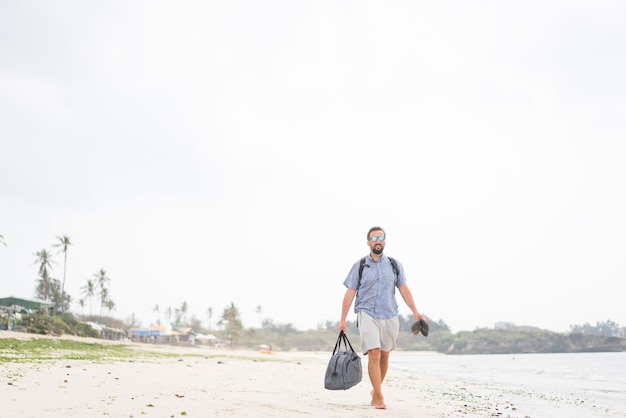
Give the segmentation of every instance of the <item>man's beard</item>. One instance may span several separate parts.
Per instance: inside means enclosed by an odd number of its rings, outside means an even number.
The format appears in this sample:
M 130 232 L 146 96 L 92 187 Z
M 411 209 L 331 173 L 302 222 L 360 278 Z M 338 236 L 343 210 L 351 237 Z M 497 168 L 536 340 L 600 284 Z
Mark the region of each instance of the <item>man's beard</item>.
M 374 247 L 372 250 L 373 253 L 377 255 L 379 255 L 383 253 L 383 247 L 378 248 Z

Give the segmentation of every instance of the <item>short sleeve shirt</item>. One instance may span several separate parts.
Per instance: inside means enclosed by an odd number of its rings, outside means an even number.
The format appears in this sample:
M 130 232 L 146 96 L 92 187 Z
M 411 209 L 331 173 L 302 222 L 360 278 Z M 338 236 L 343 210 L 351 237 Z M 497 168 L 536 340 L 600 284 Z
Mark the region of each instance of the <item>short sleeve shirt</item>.
M 379 319 L 388 319 L 397 316 L 399 312 L 395 294 L 395 289 L 406 283 L 406 278 L 401 264 L 396 260 L 398 271 L 397 282 L 391 262 L 387 256 L 383 254 L 380 260 L 376 262 L 367 254 L 361 280 L 359 286 L 359 270 L 360 260 L 355 263 L 343 283 L 345 287 L 357 290 L 354 311 L 357 313 L 362 311 L 374 318 Z

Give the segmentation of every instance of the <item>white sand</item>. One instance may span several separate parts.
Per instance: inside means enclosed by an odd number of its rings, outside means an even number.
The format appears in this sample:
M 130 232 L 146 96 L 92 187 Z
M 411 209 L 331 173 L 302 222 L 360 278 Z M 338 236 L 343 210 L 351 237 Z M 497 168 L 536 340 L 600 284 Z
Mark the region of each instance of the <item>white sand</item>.
M 367 376 L 367 359 L 363 358 L 364 380 L 355 387 L 345 391 L 330 391 L 323 388 L 324 372 L 331 353 L 295 352 L 277 352 L 269 355 L 252 351 L 220 350 L 198 347 L 179 347 L 132 344 L 141 348 L 177 353 L 177 357 L 164 359 L 147 356 L 130 361 L 102 362 L 67 360 L 2 364 L 0 375 L 0 418 L 91 417 L 255 417 L 412 417 L 527 417 L 511 398 L 499 400 L 498 405 L 482 396 L 474 396 L 473 387 L 458 382 L 440 381 L 424 376 L 411 376 L 393 369 L 393 359 L 383 388 L 388 410 L 377 410 L 369 405 L 371 390 Z M 29 338 L 34 337 L 26 334 L 0 332 L 0 337 Z M 106 343 L 101 340 L 86 340 L 90 342 Z

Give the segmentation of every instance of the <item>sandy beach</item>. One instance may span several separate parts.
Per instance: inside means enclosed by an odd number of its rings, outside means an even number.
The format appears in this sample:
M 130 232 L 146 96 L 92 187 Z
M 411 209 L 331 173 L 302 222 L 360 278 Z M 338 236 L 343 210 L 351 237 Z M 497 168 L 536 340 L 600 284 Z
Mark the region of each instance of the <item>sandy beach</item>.
M 55 360 L 3 363 L 0 375 L 0 418 L 87 417 L 122 417 L 127 418 L 150 417 L 345 417 L 526 417 L 531 415 L 514 395 L 504 397 L 495 393 L 492 398 L 485 388 L 473 388 L 465 382 L 442 381 L 426 376 L 409 375 L 394 369 L 391 363 L 384 388 L 388 410 L 376 410 L 368 404 L 370 387 L 366 372 L 367 360 L 363 357 L 364 381 L 347 391 L 330 391 L 323 388 L 323 378 L 330 353 L 314 352 L 276 352 L 269 354 L 254 351 L 220 350 L 207 347 L 177 347 L 164 345 L 132 344 L 139 350 L 153 350 L 176 354 L 170 357 L 139 356 L 130 360 L 109 362 L 77 360 Z M 21 333 L 0 332 L 0 338 L 45 338 Z M 116 344 L 102 340 L 91 340 L 101 344 Z

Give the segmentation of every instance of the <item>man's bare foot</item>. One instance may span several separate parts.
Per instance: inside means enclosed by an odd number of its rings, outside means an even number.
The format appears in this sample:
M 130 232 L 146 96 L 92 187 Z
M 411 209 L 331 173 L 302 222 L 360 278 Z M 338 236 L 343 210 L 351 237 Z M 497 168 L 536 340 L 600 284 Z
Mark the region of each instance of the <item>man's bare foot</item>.
M 371 394 L 372 398 L 370 404 L 370 405 L 375 407 L 377 409 L 387 409 L 387 407 L 384 402 L 384 398 L 382 396 L 378 397 L 375 396 L 373 391 L 371 391 Z

